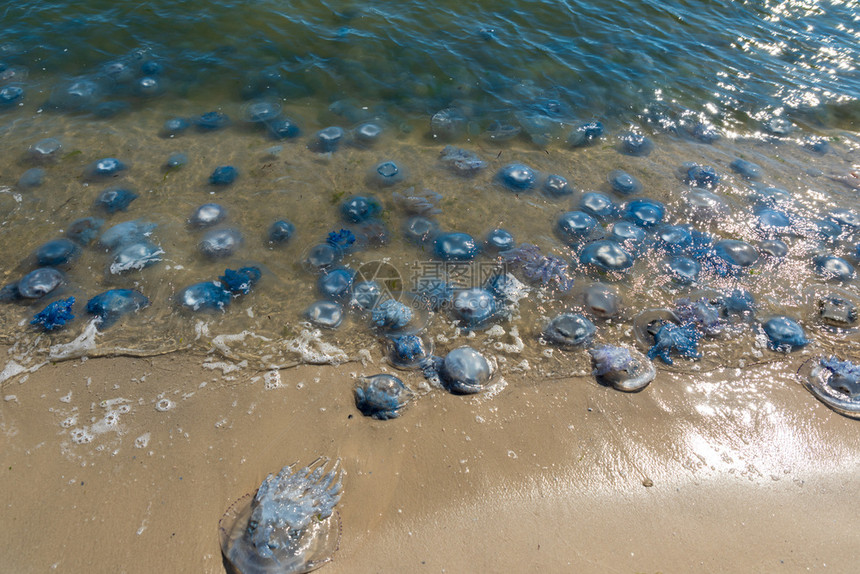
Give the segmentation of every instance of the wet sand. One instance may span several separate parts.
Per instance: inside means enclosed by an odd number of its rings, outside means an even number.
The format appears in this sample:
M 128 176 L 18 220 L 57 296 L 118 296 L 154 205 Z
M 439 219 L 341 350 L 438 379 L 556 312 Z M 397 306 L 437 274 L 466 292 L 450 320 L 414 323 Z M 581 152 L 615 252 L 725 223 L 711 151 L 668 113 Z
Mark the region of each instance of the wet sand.
M 346 473 L 340 511 L 342 530 L 340 548 L 323 572 L 667 572 L 853 570 L 858 559 L 856 493 L 860 484 L 860 423 L 835 414 L 805 392 L 794 373 L 808 355 L 794 353 L 777 362 L 736 369 L 683 373 L 659 369 L 657 379 L 641 393 L 628 395 L 601 386 L 589 377 L 554 378 L 505 372 L 506 386 L 494 397 L 460 397 L 434 389 L 426 392 L 398 419 L 380 422 L 360 416 L 352 401 L 353 376 L 386 370 L 375 350 L 372 363 L 349 362 L 338 367 L 308 365 L 280 371 L 280 383 L 262 373 L 204 368 L 200 354 L 178 353 L 147 359 L 122 357 L 66 361 L 3 382 L 0 410 L 0 527 L 4 533 L 0 569 L 5 572 L 222 572 L 217 520 L 233 501 L 254 490 L 265 476 L 291 462 L 307 463 L 321 455 L 340 458 Z M 77 416 L 74 426 L 91 425 L 92 441 L 78 445 L 71 440 L 69 419 Z M 97 426 L 107 411 L 123 403 L 129 407 L 109 426 Z M 417 373 L 400 372 L 407 385 L 420 387 Z

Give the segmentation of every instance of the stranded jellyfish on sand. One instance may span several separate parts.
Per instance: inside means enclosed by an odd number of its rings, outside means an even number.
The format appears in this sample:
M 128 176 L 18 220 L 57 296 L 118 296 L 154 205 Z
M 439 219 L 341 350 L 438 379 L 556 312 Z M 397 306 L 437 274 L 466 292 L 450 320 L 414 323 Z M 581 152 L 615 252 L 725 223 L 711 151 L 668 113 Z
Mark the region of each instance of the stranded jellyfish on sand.
M 613 387 L 618 390 L 629 392 L 638 391 L 646 387 L 656 376 L 656 372 L 652 363 L 639 352 L 626 348 L 607 345 L 589 349 L 594 367 L 593 373 L 599 382 Z
M 841 360 L 834 356 L 828 358 L 822 357 L 813 358 L 801 366 L 798 373 L 802 384 L 808 390 L 817 398 L 833 410 L 847 417 L 860 419 L 860 364 L 847 360 Z
M 354 391 L 356 406 L 363 415 L 379 420 L 386 420 L 398 417 L 402 408 L 414 398 L 414 393 L 397 377 L 387 374 L 378 374 L 368 377 L 361 377 Z
M 286 466 L 276 475 L 270 474 L 263 482 L 253 497 L 247 496 L 234 503 L 223 516 L 219 524 L 221 547 L 225 560 L 236 574 L 286 574 L 309 572 L 330 561 L 339 543 L 339 520 L 333 507 L 340 501 L 343 473 L 337 460 L 329 471 L 327 459 L 322 458 L 295 472 L 294 465 Z

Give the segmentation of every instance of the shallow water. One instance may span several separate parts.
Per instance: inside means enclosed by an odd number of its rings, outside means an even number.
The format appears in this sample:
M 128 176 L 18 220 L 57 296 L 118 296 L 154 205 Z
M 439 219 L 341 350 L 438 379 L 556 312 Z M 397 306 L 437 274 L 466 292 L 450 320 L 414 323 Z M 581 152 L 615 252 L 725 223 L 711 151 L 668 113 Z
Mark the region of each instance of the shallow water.
M 23 87 L 23 97 L 0 111 L 0 203 L 4 284 L 13 282 L 35 267 L 31 254 L 44 242 L 62 235 L 73 220 L 90 215 L 103 218 L 106 226 L 138 219 L 158 224 L 149 240 L 164 250 L 163 261 L 143 270 L 111 275 L 109 253 L 93 244 L 69 267 L 63 288 L 36 302 L 4 304 L 0 310 L 0 338 L 14 345 L 12 359 L 23 367 L 82 354 L 156 354 L 181 349 L 214 350 L 263 369 L 306 361 L 337 362 L 384 349 L 384 338 L 370 329 L 368 317 L 351 311 L 340 328 L 324 332 L 304 324 L 303 311 L 319 297 L 316 276 L 300 265 L 310 247 L 347 225 L 338 215 L 341 202 L 356 194 L 378 199 L 389 242 L 350 254 L 341 262 L 367 279 L 382 262 L 397 295 L 407 301 L 419 278 L 447 272 L 459 287 L 475 287 L 503 268 L 499 258 L 482 254 L 473 264 L 447 266 L 404 239 L 401 229 L 408 216 L 391 193 L 430 189 L 442 195 L 436 220 L 443 231 L 468 232 L 480 241 L 496 226 L 569 262 L 576 278 L 573 290 L 563 295 L 533 285 L 509 316 L 470 331 L 460 329 L 448 311 L 420 314 L 438 354 L 465 343 L 484 348 L 519 369 L 588 373 L 587 353 L 554 351 L 538 338 L 545 324 L 558 312 L 583 310 L 582 291 L 597 280 L 615 287 L 623 301 L 619 317 L 595 318 L 598 342 L 637 344 L 634 326 L 641 312 L 669 307 L 679 298 L 747 288 L 757 300 L 759 320 L 782 313 L 799 320 L 814 343 L 804 352 L 847 352 L 856 330 L 827 328 L 816 314 L 816 293 L 835 291 L 860 305 L 855 279 L 835 283 L 814 274 L 813 255 L 833 253 L 856 265 L 857 232 L 846 227 L 836 239 L 824 241 L 814 226 L 837 208 L 860 212 L 854 189 L 830 177 L 857 170 L 856 99 L 856 2 L 650 3 L 496 3 L 460 14 L 460 6 L 414 3 L 387 9 L 294 4 L 286 14 L 278 3 L 260 2 L 235 19 L 232 2 L 180 3 L 162 1 L 134 7 L 88 1 L 83 8 L 18 2 L 1 15 L 7 30 L 1 55 L 4 85 Z M 577 209 L 582 192 L 603 191 L 619 204 L 644 196 L 666 204 L 666 223 L 687 224 L 700 231 L 753 244 L 776 234 L 790 247 L 785 259 L 761 257 L 753 267 L 727 276 L 707 272 L 691 286 L 676 285 L 663 271 L 664 252 L 648 248 L 624 274 L 597 273 L 578 264 L 583 243 L 568 248 L 553 231 L 560 213 Z M 702 360 L 678 359 L 672 368 L 697 370 L 776 359 L 756 323 L 737 322 L 719 335 L 701 340 Z M 180 289 L 249 264 L 263 269 L 261 282 L 222 312 L 190 312 L 174 304 Z M 137 288 L 152 304 L 94 337 L 81 304 L 105 289 Z M 234 255 L 211 261 L 196 248 L 205 232 L 186 223 L 196 207 L 210 201 L 224 205 L 229 215 L 218 227 L 239 229 L 244 240 Z M 312 149 L 316 130 L 337 124 L 348 131 L 371 118 L 384 129 L 380 140 L 371 147 L 344 145 L 331 154 Z M 713 190 L 726 206 L 712 213 L 692 212 L 686 162 L 713 166 L 722 179 Z M 303 130 L 301 137 L 275 142 L 261 125 L 243 121 L 252 102 L 274 103 Z M 754 188 L 784 188 L 792 199 L 772 208 L 790 215 L 790 229 L 763 231 L 754 213 Z M 41 335 L 26 323 L 49 302 L 74 294 L 78 318 L 64 331 Z M 233 118 L 227 129 L 205 132 L 196 128 L 165 138 L 163 123 L 173 117 L 193 118 L 215 109 Z M 454 173 L 438 159 L 446 142 L 476 153 L 488 166 L 470 178 Z M 515 194 L 498 184 L 496 171 L 516 161 L 537 170 L 537 190 Z M 108 214 L 93 206 L 101 191 L 118 184 L 139 194 L 126 210 Z M 602 120 L 607 134 L 590 147 L 573 147 L 565 141 L 581 120 Z M 383 160 L 392 160 L 407 174 L 404 180 L 384 189 L 372 184 L 369 174 Z M 611 190 L 606 176 L 619 169 L 641 181 L 642 190 L 627 198 Z M 105 156 L 118 158 L 130 167 L 114 178 L 93 179 L 88 167 Z M 46 136 L 63 143 L 54 160 L 38 163 L 28 156 L 28 147 Z M 622 153 L 622 137 L 631 130 L 649 136 L 654 151 L 638 156 Z M 566 177 L 575 193 L 556 200 L 538 190 L 550 173 Z M 269 244 L 266 230 L 277 219 L 291 220 L 297 231 L 286 245 Z M 214 169 L 227 164 L 238 168 L 239 178 L 228 187 L 208 184 Z M 761 181 L 749 181 L 729 167 L 738 157 L 761 167 Z M 26 186 L 18 179 L 33 166 L 45 169 L 42 185 Z M 722 138 L 704 144 L 696 126 L 717 130 Z M 164 168 L 174 153 L 186 154 L 188 163 L 175 170 Z M 830 148 L 823 155 L 807 149 L 814 134 Z M 602 221 L 590 239 L 609 232 L 614 219 Z M 157 81 L 150 91 L 141 81 L 146 77 Z

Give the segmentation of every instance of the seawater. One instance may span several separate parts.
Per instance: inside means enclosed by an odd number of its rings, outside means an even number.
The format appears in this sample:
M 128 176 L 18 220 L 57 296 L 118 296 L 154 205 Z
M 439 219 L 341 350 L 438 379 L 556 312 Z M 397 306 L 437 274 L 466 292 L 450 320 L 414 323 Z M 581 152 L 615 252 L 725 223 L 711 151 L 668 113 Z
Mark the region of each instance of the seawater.
M 372 332 L 366 316 L 355 313 L 337 330 L 319 332 L 304 323 L 303 311 L 317 298 L 316 277 L 300 264 L 308 248 L 344 226 L 337 207 L 351 195 L 373 196 L 382 203 L 386 243 L 352 253 L 342 263 L 353 269 L 381 261 L 395 269 L 406 292 L 437 260 L 402 237 L 405 215 L 390 193 L 430 189 L 442 195 L 437 221 L 443 230 L 468 232 L 479 240 L 497 226 L 572 263 L 577 283 L 568 295 L 533 287 L 512 314 L 489 329 L 464 330 L 445 312 L 428 314 L 427 330 L 439 353 L 468 343 L 522 367 L 535 364 L 560 373 L 589 372 L 587 353 L 550 353 L 538 335 L 557 312 L 582 309 L 581 289 L 599 280 L 613 286 L 624 300 L 619 317 L 597 321 L 599 341 L 636 345 L 633 324 L 643 310 L 669 307 L 679 298 L 746 288 L 757 298 L 760 318 L 783 313 L 800 320 L 813 342 L 809 352 L 851 352 L 855 330 L 827 328 L 815 314 L 819 293 L 836 291 L 858 302 L 856 279 L 835 284 L 813 273 L 812 256 L 831 252 L 857 264 L 856 235 L 848 226 L 836 239 L 826 240 L 813 229 L 837 207 L 860 212 L 855 189 L 828 176 L 846 176 L 858 168 L 858 2 L 498 2 L 472 5 L 411 2 L 382 7 L 362 4 L 194 2 L 153 2 L 145 4 L 18 2 L 3 9 L 0 79 L 11 99 L 0 111 L 0 231 L 5 283 L 14 282 L 33 267 L 32 252 L 83 216 L 104 217 L 106 226 L 138 218 L 158 224 L 151 239 L 166 251 L 162 264 L 117 276 L 109 272 L 110 255 L 94 244 L 69 268 L 63 289 L 35 302 L 4 304 L 0 312 L 0 334 L 22 369 L 52 358 L 84 354 L 157 354 L 181 349 L 216 350 L 230 358 L 265 369 L 310 360 L 342 360 L 385 340 Z M 751 270 L 725 277 L 707 275 L 688 288 L 673 284 L 662 269 L 663 255 L 651 249 L 620 277 L 599 274 L 578 265 L 580 246 L 566 247 L 553 232 L 558 215 L 577 208 L 581 193 L 599 189 L 621 204 L 631 199 L 608 190 L 607 174 L 623 168 L 642 182 L 641 196 L 666 204 L 668 222 L 756 245 L 764 236 L 753 213 L 755 188 L 776 187 L 789 191 L 792 227 L 780 236 L 791 248 L 786 259 L 762 259 Z M 265 274 L 253 291 L 220 313 L 194 313 L 177 307 L 174 296 L 183 288 L 245 265 L 258 265 Z M 675 369 L 695 369 L 779 358 L 766 348 L 754 323 L 702 342 L 703 362 L 677 360 Z M 207 201 L 223 204 L 230 214 L 224 225 L 240 229 L 245 241 L 234 256 L 212 261 L 197 251 L 202 232 L 188 227 L 190 212 Z M 135 288 L 151 299 L 151 305 L 98 335 L 89 330 L 81 303 L 108 288 Z M 515 194 L 497 184 L 496 171 L 515 161 L 568 179 L 576 193 L 556 201 L 537 191 Z M 723 179 L 714 189 L 728 210 L 693 219 L 685 163 L 713 166 Z M 315 131 L 335 124 L 349 131 L 367 120 L 383 126 L 383 136 L 372 148 L 344 145 L 331 154 L 310 149 Z M 252 102 L 276 103 L 303 130 L 300 137 L 276 142 L 262 126 L 242 120 Z M 28 320 L 50 300 L 75 295 L 77 320 L 62 331 L 46 335 L 31 329 Z M 19 186 L 20 175 L 33 166 L 28 147 L 47 136 L 63 144 L 38 188 Z M 164 136 L 163 123 L 173 117 L 194 118 L 217 109 L 233 119 L 224 130 Z M 448 143 L 477 153 L 489 165 L 471 178 L 455 174 L 438 160 Z M 125 211 L 104 215 L 93 206 L 97 195 L 114 184 L 140 195 Z M 368 184 L 368 173 L 382 160 L 392 160 L 409 172 L 403 183 L 383 190 Z M 593 146 L 578 148 L 567 143 L 572 130 L 582 121 L 602 121 L 607 133 Z M 619 137 L 630 130 L 651 137 L 655 151 L 642 158 L 619 153 Z M 103 157 L 116 157 L 131 166 L 117 178 L 93 180 L 86 167 Z M 272 246 L 265 237 L 270 223 L 290 219 L 298 231 L 285 246 Z M 209 174 L 219 165 L 234 165 L 241 175 L 224 189 L 208 185 Z M 471 283 L 502 267 L 494 257 L 482 256 L 464 272 Z M 749 182 L 728 167 L 739 157 L 762 167 L 762 182 Z M 189 160 L 180 170 L 165 170 L 166 158 L 181 151 Z M 826 142 L 826 154 L 810 152 L 809 142 Z

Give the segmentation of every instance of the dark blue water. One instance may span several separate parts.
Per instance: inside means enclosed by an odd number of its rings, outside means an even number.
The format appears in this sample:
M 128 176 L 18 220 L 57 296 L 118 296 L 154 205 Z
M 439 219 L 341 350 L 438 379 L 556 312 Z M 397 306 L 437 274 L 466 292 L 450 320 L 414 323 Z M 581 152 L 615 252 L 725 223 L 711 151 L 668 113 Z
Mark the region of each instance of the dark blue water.
M 363 106 L 405 121 L 421 119 L 450 107 L 472 122 L 471 131 L 487 129 L 492 122 L 528 124 L 530 118 L 570 121 L 599 119 L 609 124 L 644 123 L 671 131 L 704 121 L 727 130 L 757 131 L 778 115 L 806 128 L 851 127 L 860 117 L 858 2 L 688 0 L 428 2 L 310 2 L 197 0 L 107 1 L 70 2 L 23 0 L 11 2 L 1 11 L 0 62 L 10 71 L 5 80 L 21 84 L 30 96 L 79 111 L 105 113 L 120 103 L 141 107 L 150 97 L 187 98 L 215 103 L 263 97 L 311 100 L 356 117 Z M 85 77 L 99 86 L 91 101 L 68 103 L 62 99 L 63 80 Z M 133 82 L 147 76 L 158 79 L 158 90 L 143 94 Z

